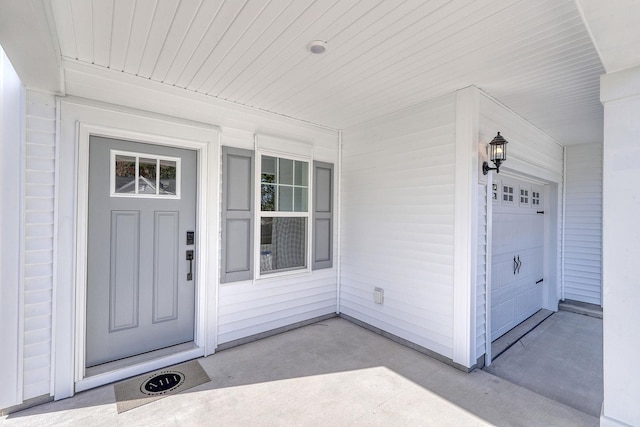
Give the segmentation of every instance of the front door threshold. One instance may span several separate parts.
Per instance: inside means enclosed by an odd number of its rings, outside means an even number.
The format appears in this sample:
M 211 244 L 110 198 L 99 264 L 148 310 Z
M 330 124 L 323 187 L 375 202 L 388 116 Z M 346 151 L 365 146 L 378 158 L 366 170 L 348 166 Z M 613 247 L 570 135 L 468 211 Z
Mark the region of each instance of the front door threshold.
M 75 383 L 75 393 L 118 381 L 165 367 L 204 356 L 204 348 L 198 347 L 193 342 L 190 342 L 134 356 L 95 366 L 90 368 L 86 368 L 84 377 Z

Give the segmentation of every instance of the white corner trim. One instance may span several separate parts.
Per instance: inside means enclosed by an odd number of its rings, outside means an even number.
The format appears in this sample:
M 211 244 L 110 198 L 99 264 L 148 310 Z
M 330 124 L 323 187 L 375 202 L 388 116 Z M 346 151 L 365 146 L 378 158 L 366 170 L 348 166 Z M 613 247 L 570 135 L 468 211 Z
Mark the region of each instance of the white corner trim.
M 0 409 L 21 404 L 23 397 L 23 370 L 24 313 L 22 309 L 24 302 L 24 241 L 25 189 L 24 183 L 26 156 L 25 143 L 26 134 L 25 129 L 26 108 L 24 87 L 3 51 L 0 47 L 0 176 L 4 184 L 0 190 L 0 324 L 2 328 L 2 343 L 0 349 L 0 375 L 2 379 L 0 390 Z
M 476 185 L 479 167 L 477 146 L 479 131 L 479 90 L 474 87 L 469 87 L 456 92 L 455 182 L 454 199 L 454 272 L 453 295 L 454 311 L 453 326 L 453 361 L 469 368 L 475 364 L 475 308 L 477 256 L 477 229 L 478 205 Z
M 341 244 L 342 240 L 341 219 L 342 185 L 341 179 L 342 177 L 342 167 L 343 131 L 338 131 L 338 155 L 337 166 L 334 178 L 334 182 L 336 183 L 335 194 L 337 215 L 334 215 L 336 226 L 336 253 L 334 259 L 334 265 L 336 265 L 336 313 L 341 314 L 341 282 L 342 278 L 341 255 Z
M 493 174 L 489 174 L 487 181 L 486 194 L 486 224 L 485 273 L 485 366 L 490 366 L 492 362 L 491 333 L 491 328 L 492 322 L 491 311 L 492 301 L 491 296 L 492 270 L 491 268 L 492 258 L 493 214 L 493 200 L 492 198 Z

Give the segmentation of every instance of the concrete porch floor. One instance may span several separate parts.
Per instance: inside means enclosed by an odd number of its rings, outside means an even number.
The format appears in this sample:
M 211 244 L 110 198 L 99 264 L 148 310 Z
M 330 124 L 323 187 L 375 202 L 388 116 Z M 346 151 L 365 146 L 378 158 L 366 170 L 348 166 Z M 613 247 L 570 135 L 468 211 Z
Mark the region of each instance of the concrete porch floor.
M 213 381 L 120 414 L 116 412 L 113 384 L 80 393 L 75 397 L 45 404 L 2 417 L 0 421 L 1 426 L 38 425 L 126 426 L 165 425 L 271 426 L 372 425 L 397 426 L 416 425 L 458 426 L 494 425 L 503 426 L 598 426 L 597 418 L 480 370 L 467 374 L 343 319 L 337 317 L 217 353 L 199 361 Z
M 492 365 L 483 369 L 488 372 L 554 400 L 560 402 L 596 417 L 600 415 L 603 398 L 603 338 L 602 319 L 567 311 L 558 311 L 550 316 L 493 361 Z

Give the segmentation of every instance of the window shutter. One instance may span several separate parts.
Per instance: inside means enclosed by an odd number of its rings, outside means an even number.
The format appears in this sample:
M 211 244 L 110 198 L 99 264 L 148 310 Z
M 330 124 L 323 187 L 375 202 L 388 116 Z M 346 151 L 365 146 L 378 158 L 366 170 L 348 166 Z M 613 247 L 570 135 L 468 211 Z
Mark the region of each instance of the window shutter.
M 253 276 L 253 231 L 254 209 L 254 151 L 223 146 L 222 151 L 222 226 L 221 283 L 226 283 L 244 280 L 251 280 Z
M 312 269 L 314 270 L 332 267 L 333 243 L 333 164 L 325 163 L 316 161 L 313 165 L 314 192 L 313 215 L 312 219 L 313 227 Z

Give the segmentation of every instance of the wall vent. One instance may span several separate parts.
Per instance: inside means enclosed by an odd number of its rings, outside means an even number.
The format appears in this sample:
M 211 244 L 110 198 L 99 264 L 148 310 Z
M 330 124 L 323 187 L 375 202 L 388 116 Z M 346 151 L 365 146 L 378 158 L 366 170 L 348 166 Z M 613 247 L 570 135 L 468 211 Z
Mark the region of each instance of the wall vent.
M 384 292 L 382 288 L 375 288 L 374 291 L 374 302 L 378 304 L 383 304 L 384 296 Z

